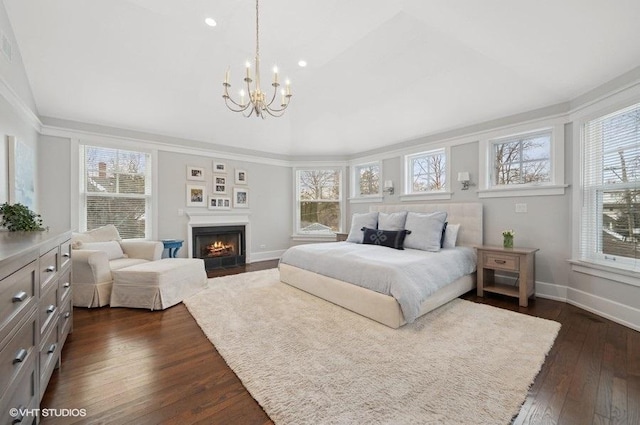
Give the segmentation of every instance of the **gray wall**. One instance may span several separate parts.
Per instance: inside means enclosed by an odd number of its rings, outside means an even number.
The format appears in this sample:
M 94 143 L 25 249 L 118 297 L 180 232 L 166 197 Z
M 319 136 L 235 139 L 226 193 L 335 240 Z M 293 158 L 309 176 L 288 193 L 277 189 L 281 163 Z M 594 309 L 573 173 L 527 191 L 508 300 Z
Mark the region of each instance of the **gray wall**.
M 288 167 L 230 160 L 219 160 L 227 165 L 228 190 L 226 196 L 232 197 L 232 192 L 235 168 L 239 168 L 247 171 L 247 185 L 237 186 L 249 189 L 249 210 L 236 209 L 233 211 L 246 211 L 250 214 L 251 230 L 251 241 L 250 252 L 254 258 L 276 258 L 281 251 L 289 247 L 292 219 L 292 169 Z M 199 182 L 185 180 L 187 166 L 203 167 L 206 171 L 206 184 L 208 193 L 212 195 L 213 158 L 163 151 L 158 153 L 158 239 L 171 238 L 187 239 L 187 224 L 189 219 L 187 215 L 178 216 L 178 208 L 186 211 L 205 212 L 206 208 L 186 208 L 186 184 L 201 184 Z M 187 257 L 186 247 L 179 252 L 179 256 Z M 212 214 L 225 215 L 224 211 L 217 212 L 211 211 Z
M 72 229 L 71 216 L 71 199 L 72 173 L 77 173 L 77 170 L 72 170 L 71 161 L 71 145 L 69 139 L 42 135 L 39 138 L 39 155 L 38 159 L 39 181 L 39 199 L 41 207 L 40 211 L 44 224 L 53 228 Z M 79 208 L 75 204 L 73 208 Z
M 488 245 L 502 245 L 502 230 L 515 229 L 515 246 L 540 248 L 536 256 L 536 281 L 564 285 L 568 284 L 568 273 L 569 267 L 567 261 L 571 256 L 571 191 L 567 190 L 564 195 L 546 196 L 534 196 L 480 199 L 477 192 L 479 160 L 479 143 L 473 142 L 451 147 L 451 190 L 453 194 L 450 202 L 481 202 L 483 206 L 484 228 L 484 243 Z M 393 196 L 385 194 L 383 203 L 400 203 L 399 194 L 401 186 L 401 156 L 385 159 L 383 163 L 383 180 L 393 180 L 396 190 Z M 571 125 L 566 125 L 565 130 L 565 171 L 567 176 L 571 176 Z M 461 184 L 457 182 L 456 176 L 459 171 L 469 171 L 474 185 L 468 190 L 461 190 Z M 349 217 L 355 212 L 365 212 L 369 210 L 370 203 L 350 203 L 349 208 Z M 515 213 L 515 203 L 526 203 L 528 213 Z M 349 222 L 346 229 L 350 228 Z

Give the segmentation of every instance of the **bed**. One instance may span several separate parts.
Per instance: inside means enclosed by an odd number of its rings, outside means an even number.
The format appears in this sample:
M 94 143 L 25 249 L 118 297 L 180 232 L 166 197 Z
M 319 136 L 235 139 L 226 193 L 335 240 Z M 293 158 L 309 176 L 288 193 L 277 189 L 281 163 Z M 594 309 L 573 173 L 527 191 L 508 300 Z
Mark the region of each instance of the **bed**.
M 476 284 L 475 268 L 433 292 L 417 306 L 407 321 L 401 306 L 393 296 L 382 293 L 353 284 L 336 277 L 328 276 L 316 271 L 309 270 L 300 264 L 293 265 L 286 259 L 292 257 L 287 250 L 279 265 L 281 281 L 302 290 L 393 328 L 397 328 L 413 320 L 475 288 Z M 459 250 L 468 255 L 469 251 L 473 252 L 472 246 L 483 244 L 483 232 L 482 203 L 448 203 L 446 204 L 399 204 L 377 205 L 369 207 L 371 212 L 393 213 L 403 211 L 426 213 L 441 211 L 447 212 L 447 223 L 460 225 L 457 237 L 456 247 L 466 247 Z M 311 244 L 316 246 L 300 246 L 289 249 L 297 251 L 310 250 L 306 255 L 330 255 L 329 251 L 333 250 L 345 256 L 349 247 L 339 245 L 349 242 L 338 242 L 334 244 Z M 390 248 L 377 247 L 392 256 L 402 255 L 416 250 L 397 251 Z M 436 256 L 440 253 L 430 253 Z

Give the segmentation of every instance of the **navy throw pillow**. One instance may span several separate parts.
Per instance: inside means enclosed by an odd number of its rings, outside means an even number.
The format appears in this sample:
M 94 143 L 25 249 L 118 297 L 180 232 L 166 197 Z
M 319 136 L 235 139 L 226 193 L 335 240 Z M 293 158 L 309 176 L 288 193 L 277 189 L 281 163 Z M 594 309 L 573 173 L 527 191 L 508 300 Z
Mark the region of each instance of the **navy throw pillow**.
M 391 231 L 367 228 L 366 226 L 361 229 L 364 233 L 363 244 L 370 244 L 393 248 L 396 249 L 403 250 L 404 241 L 407 234 L 411 234 L 411 231 L 405 229 L 397 231 Z

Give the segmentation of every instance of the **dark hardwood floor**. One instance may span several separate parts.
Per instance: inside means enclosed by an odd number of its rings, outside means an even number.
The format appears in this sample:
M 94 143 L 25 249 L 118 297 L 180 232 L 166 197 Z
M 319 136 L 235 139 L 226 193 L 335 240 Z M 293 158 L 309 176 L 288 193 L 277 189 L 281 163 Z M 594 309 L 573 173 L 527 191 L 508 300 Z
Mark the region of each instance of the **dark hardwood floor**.
M 164 311 L 150 312 L 145 310 L 116 308 L 74 309 L 74 329 L 63 349 L 62 368 L 54 372 L 42 402 L 41 408 L 72 409 L 86 409 L 86 417 L 42 418 L 41 424 L 70 424 L 75 423 L 98 424 L 268 424 L 272 422 L 250 395 L 204 335 L 182 303 Z M 471 292 L 462 298 L 561 322 L 562 329 L 513 424 L 608 424 L 640 425 L 640 333 L 565 303 L 542 299 L 532 300 L 528 308 L 519 308 L 516 300 L 497 296 L 478 298 Z M 276 267 L 278 261 L 269 261 L 210 273 L 212 277 Z

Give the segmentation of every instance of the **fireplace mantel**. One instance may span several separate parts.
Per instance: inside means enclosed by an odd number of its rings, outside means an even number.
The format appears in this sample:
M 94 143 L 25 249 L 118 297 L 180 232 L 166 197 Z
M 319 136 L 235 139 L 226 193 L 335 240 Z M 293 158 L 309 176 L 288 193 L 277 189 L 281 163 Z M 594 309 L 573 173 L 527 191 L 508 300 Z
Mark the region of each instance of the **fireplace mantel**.
M 245 211 L 240 212 L 230 211 L 223 214 L 217 213 L 212 213 L 208 211 L 185 211 L 185 214 L 189 217 L 189 221 L 187 225 L 187 243 L 188 257 L 192 258 L 193 245 L 192 232 L 193 227 L 213 226 L 236 225 L 245 225 L 246 252 L 246 263 L 250 263 L 251 239 L 249 212 Z

